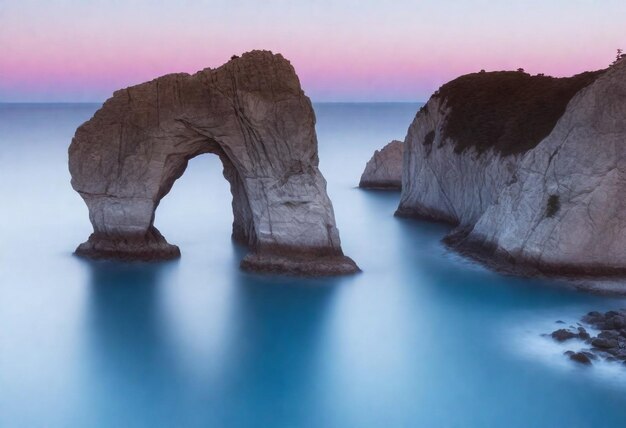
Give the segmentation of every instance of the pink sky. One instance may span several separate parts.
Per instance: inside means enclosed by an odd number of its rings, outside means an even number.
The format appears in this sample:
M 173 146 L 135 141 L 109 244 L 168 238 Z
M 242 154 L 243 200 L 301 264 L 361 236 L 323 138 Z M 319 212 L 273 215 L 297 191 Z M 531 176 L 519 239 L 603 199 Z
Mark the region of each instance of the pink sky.
M 560 76 L 603 67 L 609 64 L 618 47 L 626 47 L 626 1 L 605 0 L 601 3 L 584 0 L 501 2 L 478 0 L 398 0 L 391 2 L 368 0 L 310 0 L 306 2 L 279 0 L 254 1 L 250 0 L 181 0 L 174 2 L 139 0 L 80 1 L 76 0 L 23 1 L 0 4 L 0 101 L 103 101 L 116 89 L 139 83 L 170 72 L 194 72 L 205 67 L 217 67 L 231 56 L 252 49 L 267 49 L 281 53 L 293 63 L 307 93 L 314 101 L 423 101 L 442 83 L 461 74 L 485 69 L 490 70 L 523 68 L 532 73 L 540 72 Z

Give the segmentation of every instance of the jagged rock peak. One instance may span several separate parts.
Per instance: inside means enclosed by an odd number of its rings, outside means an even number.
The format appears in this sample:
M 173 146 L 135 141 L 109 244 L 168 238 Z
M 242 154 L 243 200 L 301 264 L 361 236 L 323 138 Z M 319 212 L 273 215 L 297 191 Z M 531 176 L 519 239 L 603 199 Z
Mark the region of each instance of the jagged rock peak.
M 391 189 L 400 189 L 402 185 L 402 163 L 404 148 L 403 142 L 397 140 L 393 140 L 380 150 L 376 150 L 374 154 L 367 164 L 360 180 L 359 187 L 364 188 Z
M 355 272 L 359 269 L 352 260 L 343 255 L 331 203 L 326 192 L 326 183 L 318 167 L 318 154 L 314 112 L 290 63 L 280 55 L 265 51 L 253 51 L 234 58 L 215 70 L 207 68 L 192 75 L 182 73 L 166 75 L 148 82 L 117 91 L 90 120 L 78 128 L 69 149 L 69 165 L 73 187 L 86 202 L 94 232 L 88 241 L 78 247 L 77 254 L 89 257 L 105 258 L 155 260 L 179 257 L 179 249 L 166 241 L 153 224 L 156 207 L 185 170 L 189 159 L 209 152 L 220 157 L 233 197 L 233 238 L 247 245 L 251 251 L 242 262 L 243 267 L 252 270 L 306 274 L 339 274 Z

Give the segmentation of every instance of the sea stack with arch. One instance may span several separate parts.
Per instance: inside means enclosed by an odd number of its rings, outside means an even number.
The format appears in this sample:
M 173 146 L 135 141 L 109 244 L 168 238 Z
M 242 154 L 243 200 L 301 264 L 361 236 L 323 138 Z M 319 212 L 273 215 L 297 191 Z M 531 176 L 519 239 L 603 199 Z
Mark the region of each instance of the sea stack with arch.
M 310 100 L 301 89 L 299 80 L 291 64 L 280 55 L 265 51 L 253 51 L 232 59 L 217 69 L 208 68 L 191 75 L 184 73 L 166 75 L 145 83 L 117 91 L 91 119 L 78 128 L 69 149 L 69 166 L 72 186 L 86 202 L 94 232 L 75 252 L 80 256 L 129 260 L 163 260 L 180 257 L 179 248 L 167 242 L 154 225 L 155 211 L 160 201 L 184 172 L 190 159 L 204 153 L 215 153 L 222 161 L 224 175 L 232 188 L 233 238 L 251 249 L 240 265 L 247 270 L 313 275 L 347 274 L 358 271 L 356 264 L 343 254 L 331 202 L 326 191 L 326 181 L 319 170 L 315 118 Z

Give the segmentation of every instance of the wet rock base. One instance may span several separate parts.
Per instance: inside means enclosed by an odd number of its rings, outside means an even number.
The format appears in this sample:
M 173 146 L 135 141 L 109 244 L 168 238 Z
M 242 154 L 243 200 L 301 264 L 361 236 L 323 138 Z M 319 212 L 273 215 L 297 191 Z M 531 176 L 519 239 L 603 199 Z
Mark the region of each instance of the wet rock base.
M 604 313 L 593 311 L 584 316 L 578 326 L 571 326 L 553 331 L 550 335 L 555 341 L 564 342 L 576 339 L 584 341 L 589 347 L 577 352 L 569 350 L 564 354 L 575 362 L 586 365 L 591 365 L 593 360 L 602 359 L 606 361 L 618 362 L 626 365 L 626 308 L 618 311 L 609 311 Z M 598 332 L 595 336 L 589 333 L 582 324 L 584 324 Z M 563 323 L 561 320 L 556 323 Z

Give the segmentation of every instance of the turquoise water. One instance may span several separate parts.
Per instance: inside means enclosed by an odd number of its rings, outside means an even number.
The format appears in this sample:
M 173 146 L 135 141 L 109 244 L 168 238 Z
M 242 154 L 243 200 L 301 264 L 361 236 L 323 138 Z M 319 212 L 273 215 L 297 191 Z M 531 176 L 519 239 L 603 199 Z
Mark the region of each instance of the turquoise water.
M 238 261 L 246 251 L 230 242 L 230 194 L 216 156 L 197 157 L 157 210 L 156 224 L 169 241 L 179 245 L 184 256 L 178 261 L 160 264 L 124 264 L 85 261 L 72 256 L 73 249 L 91 233 L 86 207 L 69 185 L 65 152 L 76 127 L 93 114 L 98 105 L 0 105 L 0 427 L 455 427 L 595 427 L 626 426 L 626 370 L 606 362 L 587 369 L 570 363 L 560 354 L 574 345 L 560 346 L 540 334 L 557 329 L 556 320 L 574 321 L 587 311 L 626 307 L 625 299 L 595 296 L 540 281 L 506 277 L 488 271 L 448 252 L 439 242 L 447 227 L 392 217 L 400 194 L 393 192 L 361 191 L 355 187 L 371 153 L 392 138 L 402 139 L 418 105 L 414 104 L 316 104 L 321 163 L 334 205 L 345 252 L 357 261 L 364 273 L 350 277 L 308 280 L 247 274 L 238 270 Z

